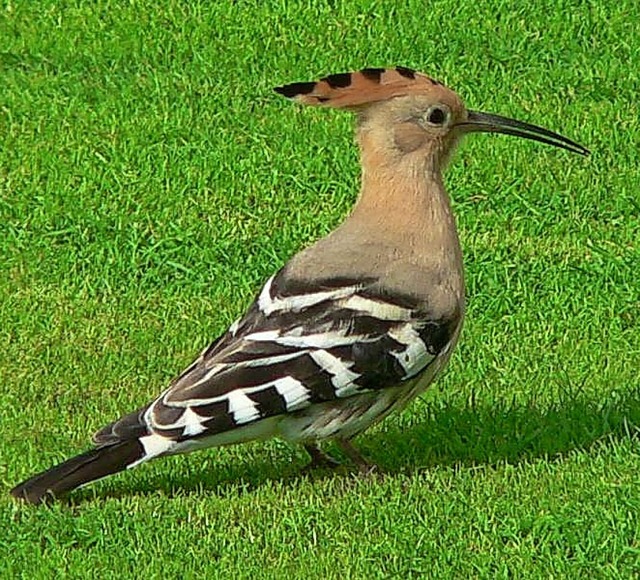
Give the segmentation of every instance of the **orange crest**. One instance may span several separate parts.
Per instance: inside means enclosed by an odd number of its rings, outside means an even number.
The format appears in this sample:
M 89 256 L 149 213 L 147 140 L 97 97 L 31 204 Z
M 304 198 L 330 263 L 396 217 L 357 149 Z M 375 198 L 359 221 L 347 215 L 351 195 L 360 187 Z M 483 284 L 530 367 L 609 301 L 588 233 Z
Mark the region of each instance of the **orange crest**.
M 333 74 L 323 78 L 316 82 L 299 82 L 277 87 L 273 89 L 280 94 L 303 104 L 348 108 L 385 100 L 395 97 L 418 93 L 428 92 L 433 86 L 442 85 L 438 81 L 408 68 L 398 66 L 394 68 L 367 68 L 357 72 Z

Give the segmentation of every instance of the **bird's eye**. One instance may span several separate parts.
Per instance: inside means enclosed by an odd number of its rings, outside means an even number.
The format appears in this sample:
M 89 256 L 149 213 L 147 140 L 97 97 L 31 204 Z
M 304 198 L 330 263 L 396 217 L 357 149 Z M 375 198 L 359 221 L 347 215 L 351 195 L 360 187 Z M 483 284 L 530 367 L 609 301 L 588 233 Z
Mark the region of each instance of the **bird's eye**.
M 449 120 L 450 114 L 449 110 L 442 105 L 435 105 L 428 110 L 425 117 L 427 122 L 431 125 L 436 126 L 441 126 L 445 124 Z

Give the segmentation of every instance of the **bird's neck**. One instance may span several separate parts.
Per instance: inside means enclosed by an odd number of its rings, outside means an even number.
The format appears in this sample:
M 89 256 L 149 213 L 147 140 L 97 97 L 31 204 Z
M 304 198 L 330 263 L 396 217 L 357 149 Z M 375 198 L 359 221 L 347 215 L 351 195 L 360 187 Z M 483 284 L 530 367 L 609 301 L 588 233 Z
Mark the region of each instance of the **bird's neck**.
M 448 194 L 444 186 L 442 175 L 436 156 L 428 151 L 418 151 L 405 155 L 398 155 L 395 151 L 387 149 L 366 136 L 360 136 L 362 172 L 362 179 L 360 195 L 348 221 L 349 227 L 368 231 L 379 240 L 402 249 L 420 254 L 426 261 L 459 259 L 460 252 L 456 226 Z

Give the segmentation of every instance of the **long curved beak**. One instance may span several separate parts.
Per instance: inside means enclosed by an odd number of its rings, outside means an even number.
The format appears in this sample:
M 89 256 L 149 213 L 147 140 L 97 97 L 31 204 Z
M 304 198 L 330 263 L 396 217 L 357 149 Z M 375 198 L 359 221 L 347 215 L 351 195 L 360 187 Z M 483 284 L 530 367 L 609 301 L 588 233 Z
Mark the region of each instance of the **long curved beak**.
M 533 140 L 565 149 L 569 151 L 583 155 L 588 155 L 590 151 L 577 143 L 561 135 L 535 125 L 488 113 L 473 111 L 469 111 L 466 119 L 456 125 L 466 132 L 494 132 L 512 135 Z

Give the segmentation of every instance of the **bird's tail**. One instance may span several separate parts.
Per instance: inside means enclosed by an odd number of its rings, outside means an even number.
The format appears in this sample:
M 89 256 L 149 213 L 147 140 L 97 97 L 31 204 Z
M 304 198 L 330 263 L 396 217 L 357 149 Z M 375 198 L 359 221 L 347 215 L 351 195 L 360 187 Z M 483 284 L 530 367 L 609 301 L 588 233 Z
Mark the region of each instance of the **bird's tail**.
M 146 454 L 143 446 L 138 439 L 130 439 L 91 450 L 70 459 L 53 468 L 36 475 L 13 488 L 10 493 L 14 497 L 33 504 L 39 504 L 49 499 L 56 498 L 80 486 L 123 470 L 142 459 Z

